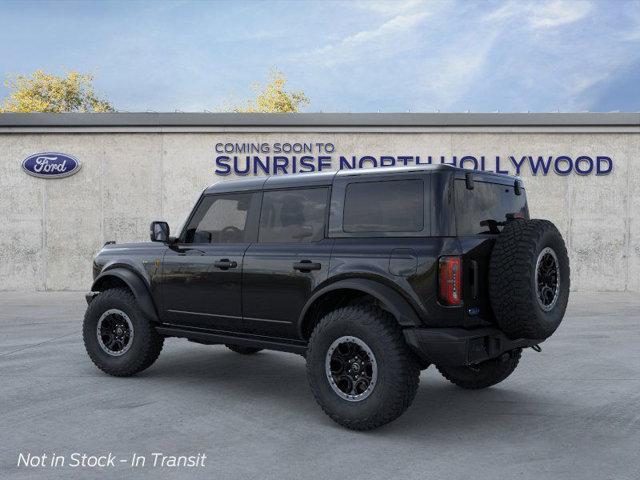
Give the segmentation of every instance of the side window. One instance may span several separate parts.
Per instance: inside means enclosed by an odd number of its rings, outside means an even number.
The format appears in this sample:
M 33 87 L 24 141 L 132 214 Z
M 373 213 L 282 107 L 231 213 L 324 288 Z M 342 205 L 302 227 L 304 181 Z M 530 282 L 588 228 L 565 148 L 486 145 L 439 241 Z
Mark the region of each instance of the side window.
M 313 189 L 296 189 L 277 191 L 266 191 L 263 196 L 262 208 L 260 220 L 259 242 L 311 242 L 323 239 L 328 198 L 328 188 L 315 188 Z
M 248 193 L 246 194 L 227 194 L 207 196 L 202 200 L 190 221 L 185 233 L 184 243 L 243 243 L 251 241 L 247 236 L 249 211 L 253 200 L 256 194 Z
M 396 180 L 392 181 L 366 182 L 350 183 L 346 189 L 343 216 L 343 232 L 417 232 L 422 231 L 424 227 L 424 184 L 422 180 Z

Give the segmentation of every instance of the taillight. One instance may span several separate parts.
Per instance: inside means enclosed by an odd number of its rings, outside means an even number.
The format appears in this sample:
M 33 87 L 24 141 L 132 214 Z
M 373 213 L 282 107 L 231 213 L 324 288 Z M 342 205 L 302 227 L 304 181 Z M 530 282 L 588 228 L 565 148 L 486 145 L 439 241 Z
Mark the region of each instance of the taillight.
M 444 304 L 452 306 L 461 304 L 461 279 L 462 275 L 461 266 L 461 261 L 460 257 L 454 256 L 444 256 L 439 259 L 439 299 Z

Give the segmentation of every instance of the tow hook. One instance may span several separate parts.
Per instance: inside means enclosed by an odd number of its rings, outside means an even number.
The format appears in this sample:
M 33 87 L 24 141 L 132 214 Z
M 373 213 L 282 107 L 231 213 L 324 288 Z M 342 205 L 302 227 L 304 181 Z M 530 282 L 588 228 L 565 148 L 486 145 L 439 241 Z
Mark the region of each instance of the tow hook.
M 538 352 L 538 353 L 542 351 L 542 349 L 539 344 L 537 344 L 530 347 L 535 351 Z

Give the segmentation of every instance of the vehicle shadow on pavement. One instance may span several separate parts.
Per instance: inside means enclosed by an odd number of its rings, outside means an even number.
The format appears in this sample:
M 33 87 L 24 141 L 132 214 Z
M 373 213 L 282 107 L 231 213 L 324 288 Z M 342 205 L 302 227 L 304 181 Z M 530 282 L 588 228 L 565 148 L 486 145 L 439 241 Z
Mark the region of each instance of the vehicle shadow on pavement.
M 227 408 L 244 409 L 247 401 L 261 409 L 264 404 L 270 404 L 272 410 L 285 412 L 310 425 L 341 429 L 318 409 L 307 382 L 305 361 L 301 356 L 268 351 L 263 351 L 253 355 L 240 355 L 220 346 L 195 346 L 190 351 L 164 352 L 157 364 L 139 376 L 170 382 L 173 378 L 190 391 L 189 395 L 202 395 L 203 402 L 210 402 L 212 391 L 225 397 Z M 377 430 L 382 436 L 439 434 L 452 437 L 470 429 L 482 429 L 485 433 L 498 435 L 506 429 L 527 431 L 534 417 L 539 426 L 547 417 L 554 428 L 562 428 L 562 419 L 558 420 L 571 405 L 563 404 L 560 395 L 553 397 L 532 391 L 533 385 L 508 379 L 502 384 L 480 391 L 469 391 L 450 385 L 432 366 L 421 374 L 421 384 L 412 406 L 396 421 Z

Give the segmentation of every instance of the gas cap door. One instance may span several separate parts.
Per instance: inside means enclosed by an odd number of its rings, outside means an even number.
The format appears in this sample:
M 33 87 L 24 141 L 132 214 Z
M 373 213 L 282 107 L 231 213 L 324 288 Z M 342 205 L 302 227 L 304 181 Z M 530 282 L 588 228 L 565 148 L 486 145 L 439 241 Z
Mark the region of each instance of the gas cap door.
M 389 272 L 393 275 L 397 276 L 408 277 L 415 274 L 417 269 L 417 257 L 415 251 L 409 248 L 397 248 L 392 250 L 389 261 Z

